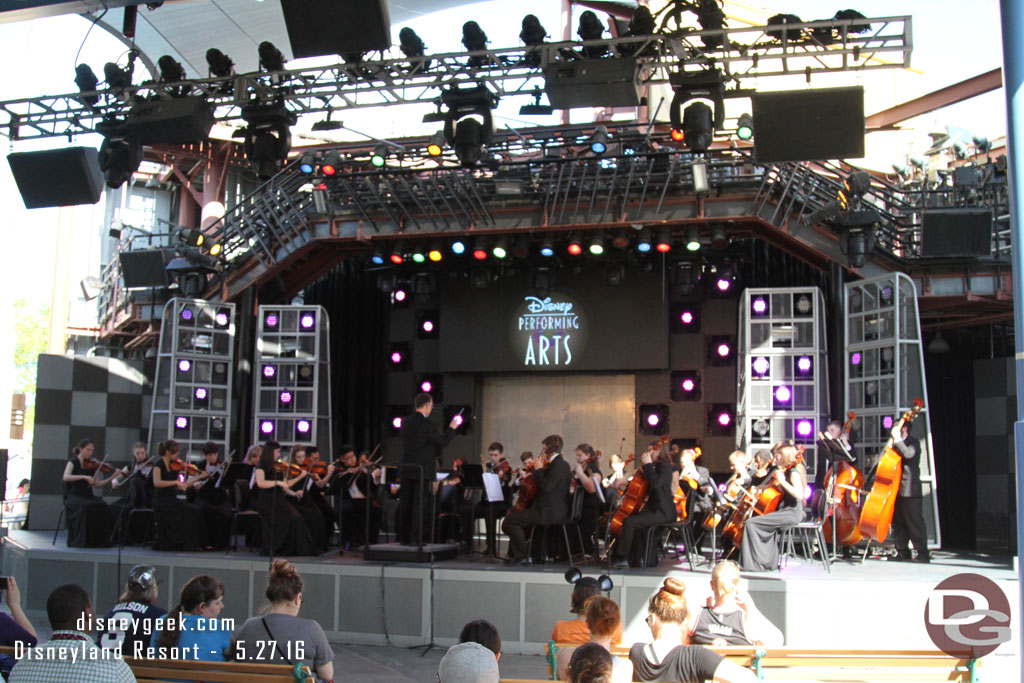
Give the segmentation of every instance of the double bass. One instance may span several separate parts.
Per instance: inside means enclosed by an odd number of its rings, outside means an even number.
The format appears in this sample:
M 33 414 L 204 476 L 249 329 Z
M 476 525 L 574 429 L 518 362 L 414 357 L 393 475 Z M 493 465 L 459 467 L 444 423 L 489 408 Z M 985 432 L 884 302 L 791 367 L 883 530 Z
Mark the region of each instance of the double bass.
M 902 477 L 902 456 L 892 447 L 894 440 L 890 435 L 876 466 L 874 482 L 862 505 L 859 523 L 859 534 L 870 541 L 881 543 L 887 538 Z M 923 399 L 916 398 L 912 409 L 905 412 L 898 422 L 897 429 L 913 421 L 924 407 Z
M 858 543 L 862 537 L 859 527 L 860 509 L 860 493 L 864 484 L 864 476 L 852 463 L 839 460 L 829 467 L 825 477 L 827 497 L 823 531 L 826 541 L 833 542 L 833 525 L 836 533 L 836 541 L 845 547 Z M 849 435 L 857 416 L 851 410 L 842 431 L 845 435 Z

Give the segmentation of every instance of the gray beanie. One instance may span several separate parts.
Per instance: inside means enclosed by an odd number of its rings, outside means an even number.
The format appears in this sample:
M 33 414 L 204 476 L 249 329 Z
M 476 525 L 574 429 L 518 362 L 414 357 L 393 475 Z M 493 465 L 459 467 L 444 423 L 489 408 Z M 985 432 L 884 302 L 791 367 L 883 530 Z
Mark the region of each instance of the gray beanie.
M 440 683 L 498 683 L 499 679 L 498 665 L 494 653 L 478 643 L 472 642 L 467 642 L 456 645 L 449 649 L 440 662 L 438 673 Z

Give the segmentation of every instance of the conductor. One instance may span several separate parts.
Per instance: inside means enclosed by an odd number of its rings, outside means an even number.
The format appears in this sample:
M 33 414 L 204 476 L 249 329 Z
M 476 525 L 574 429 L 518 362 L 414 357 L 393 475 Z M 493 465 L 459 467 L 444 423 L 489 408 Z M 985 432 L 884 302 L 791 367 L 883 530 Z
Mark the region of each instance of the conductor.
M 414 412 L 403 421 L 400 432 L 403 446 L 400 473 L 400 494 L 397 527 L 399 542 L 404 545 L 412 545 L 421 541 L 421 534 L 428 536 L 432 520 L 426 507 L 428 486 L 436 479 L 436 464 L 441 450 L 451 442 L 461 421 L 459 415 L 453 418 L 444 433 L 439 433 L 434 423 L 428 420 L 433 408 L 433 399 L 428 393 L 419 393 L 414 400 Z M 420 529 L 419 535 L 413 532 L 418 525 Z

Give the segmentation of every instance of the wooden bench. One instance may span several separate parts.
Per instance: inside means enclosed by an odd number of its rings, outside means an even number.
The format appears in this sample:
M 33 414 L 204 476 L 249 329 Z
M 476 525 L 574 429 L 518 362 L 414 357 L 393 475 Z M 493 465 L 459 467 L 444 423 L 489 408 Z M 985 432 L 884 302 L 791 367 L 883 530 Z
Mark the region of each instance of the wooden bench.
M 818 649 L 787 647 L 730 646 L 710 648 L 731 661 L 751 669 L 760 680 L 821 681 L 959 681 L 977 683 L 980 679 L 980 659 L 973 659 L 967 653 L 956 657 L 937 650 Z M 552 678 L 558 649 L 572 644 L 550 642 L 546 648 L 546 656 Z M 611 653 L 616 656 L 628 657 L 628 647 L 614 646 Z M 513 679 L 502 679 L 503 683 L 526 683 Z

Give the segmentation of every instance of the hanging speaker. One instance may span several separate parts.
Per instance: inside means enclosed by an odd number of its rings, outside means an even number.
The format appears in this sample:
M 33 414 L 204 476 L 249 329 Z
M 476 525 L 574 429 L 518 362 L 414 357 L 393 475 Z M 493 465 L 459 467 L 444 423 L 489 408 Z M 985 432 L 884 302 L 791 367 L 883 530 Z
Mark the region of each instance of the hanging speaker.
M 8 162 L 26 207 L 30 209 L 89 204 L 95 204 L 101 196 L 103 185 L 103 175 L 99 167 L 97 150 L 89 147 L 74 147 L 46 151 L 13 153 L 8 155 Z
M 391 46 L 390 21 L 386 0 L 281 0 L 281 5 L 294 58 L 327 55 L 361 54 L 366 52 L 387 50 Z
M 865 152 L 864 92 L 862 87 L 851 87 L 756 93 L 751 96 L 754 129 L 754 153 L 757 163 L 863 158 Z

